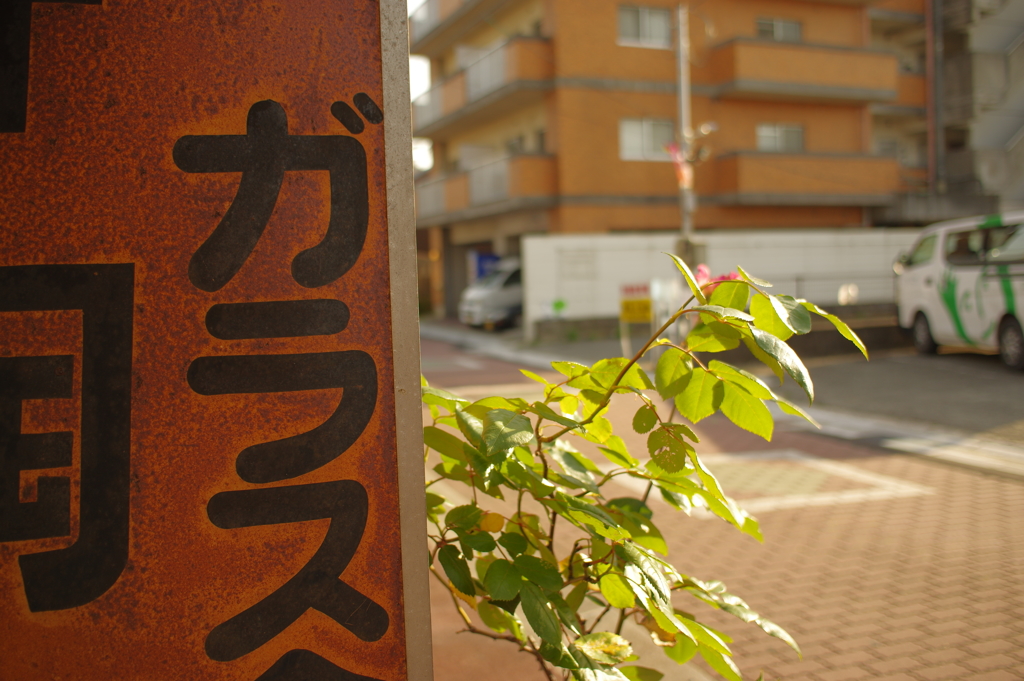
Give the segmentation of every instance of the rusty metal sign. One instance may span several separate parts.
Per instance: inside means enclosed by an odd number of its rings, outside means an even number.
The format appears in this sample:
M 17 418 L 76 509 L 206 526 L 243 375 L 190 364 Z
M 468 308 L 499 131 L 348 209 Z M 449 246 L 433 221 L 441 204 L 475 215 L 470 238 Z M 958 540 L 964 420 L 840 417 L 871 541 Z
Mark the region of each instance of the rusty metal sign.
M 417 451 L 418 367 L 404 0 L 83 0 L 60 2 L 6 1 L 0 8 L 0 672 L 3 679 L 396 680 L 430 678 L 423 530 L 422 463 Z

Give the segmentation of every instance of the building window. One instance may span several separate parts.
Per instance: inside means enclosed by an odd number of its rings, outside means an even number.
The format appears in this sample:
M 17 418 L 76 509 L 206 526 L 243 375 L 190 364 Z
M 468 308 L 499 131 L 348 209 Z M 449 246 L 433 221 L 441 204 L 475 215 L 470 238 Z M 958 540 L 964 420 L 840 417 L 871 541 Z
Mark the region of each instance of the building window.
M 790 124 L 757 124 L 757 147 L 758 151 L 775 152 L 800 152 L 804 150 L 803 126 Z
M 802 39 L 802 27 L 800 22 L 791 20 L 771 18 L 759 18 L 757 21 L 757 37 L 759 38 L 783 42 L 800 42 Z
M 619 44 L 631 46 L 658 48 L 671 48 L 671 10 L 651 8 L 622 6 L 618 9 L 619 31 Z
M 619 126 L 620 152 L 620 160 L 655 161 L 666 161 L 671 160 L 670 155 L 665 147 L 674 140 L 674 123 L 670 120 L 644 118 L 642 119 L 622 119 Z

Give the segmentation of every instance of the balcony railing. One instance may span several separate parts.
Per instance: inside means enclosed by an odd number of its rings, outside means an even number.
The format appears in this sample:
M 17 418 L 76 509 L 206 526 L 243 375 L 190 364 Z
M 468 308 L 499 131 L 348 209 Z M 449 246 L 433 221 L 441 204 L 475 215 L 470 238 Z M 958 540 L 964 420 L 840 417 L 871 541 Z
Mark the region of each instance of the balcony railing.
M 439 178 L 422 180 L 416 185 L 417 216 L 420 221 L 448 214 L 453 214 L 470 209 L 498 205 L 508 200 L 552 197 L 556 194 L 555 185 L 554 158 L 547 155 L 523 154 L 504 158 L 478 166 L 467 171 Z
M 409 16 L 412 43 L 416 42 L 428 34 L 438 25 L 462 5 L 465 0 L 427 0 Z
M 880 205 L 901 189 L 900 165 L 895 158 L 875 156 L 740 152 L 721 155 L 714 160 L 714 171 L 705 175 L 713 177 L 715 186 L 698 187 L 698 192 L 710 194 L 720 203 L 759 205 Z
M 469 192 L 470 205 L 480 205 L 495 202 L 509 198 L 509 173 L 510 159 L 505 158 L 468 170 Z
M 713 49 L 707 67 L 695 73 L 695 82 L 713 86 L 719 96 L 769 96 L 779 98 L 831 101 L 890 101 L 896 99 L 898 88 L 898 61 L 895 55 L 882 52 L 795 43 L 784 43 L 740 38 L 732 40 Z
M 445 212 L 445 178 L 438 178 L 416 184 L 416 207 L 417 215 L 421 217 L 431 217 Z
M 508 73 L 506 67 L 507 44 L 503 44 L 490 52 L 471 65 L 467 67 L 465 74 L 466 100 L 473 101 L 493 91 L 508 82 Z
M 544 39 L 516 38 L 495 48 L 464 69 L 433 87 L 414 101 L 414 130 L 418 131 L 510 84 L 519 81 L 530 84 L 543 83 L 550 79 L 552 71 L 550 43 Z

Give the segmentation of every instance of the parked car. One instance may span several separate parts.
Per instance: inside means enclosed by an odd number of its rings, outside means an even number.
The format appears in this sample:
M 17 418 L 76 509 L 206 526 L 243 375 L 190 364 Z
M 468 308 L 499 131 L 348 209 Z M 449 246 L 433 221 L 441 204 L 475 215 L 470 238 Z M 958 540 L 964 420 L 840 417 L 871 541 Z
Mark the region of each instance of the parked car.
M 1004 363 L 1011 368 L 1024 369 L 1024 333 L 1021 326 L 1024 303 L 1024 210 L 999 215 L 983 216 L 941 222 L 926 228 L 910 251 L 900 256 L 893 268 L 897 274 L 896 293 L 900 326 L 911 329 L 915 348 L 922 353 L 934 353 L 939 345 L 967 346 L 998 351 Z
M 522 312 L 523 295 L 520 264 L 517 258 L 508 258 L 499 262 L 495 270 L 479 279 L 464 290 L 461 296 L 458 311 L 459 320 L 464 324 L 475 327 L 496 328 L 514 325 Z

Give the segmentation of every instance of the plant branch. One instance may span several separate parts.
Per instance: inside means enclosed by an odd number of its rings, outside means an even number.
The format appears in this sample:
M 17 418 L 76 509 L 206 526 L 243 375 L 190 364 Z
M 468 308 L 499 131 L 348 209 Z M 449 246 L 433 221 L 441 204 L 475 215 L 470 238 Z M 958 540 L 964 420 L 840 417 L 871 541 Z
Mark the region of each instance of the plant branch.
M 663 333 L 684 314 L 690 311 L 684 306 L 675 313 L 654 333 L 620 371 L 605 394 L 601 401 L 588 418 L 580 422 L 579 426 L 584 426 L 592 422 L 607 406 L 613 394 L 621 387 L 619 383 L 628 372 L 643 356 L 657 339 Z M 552 436 L 537 437 L 539 441 L 550 442 L 557 439 L 574 428 L 564 427 Z

